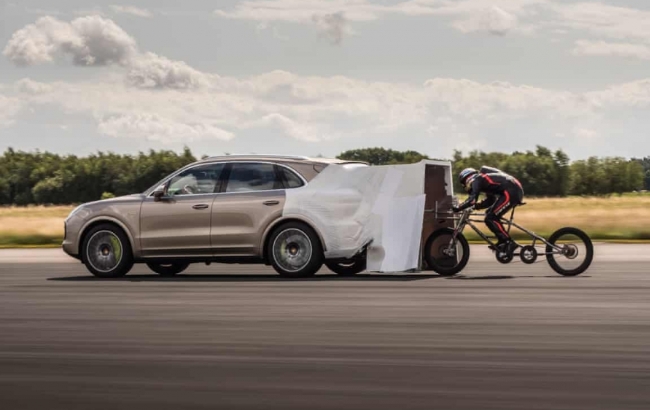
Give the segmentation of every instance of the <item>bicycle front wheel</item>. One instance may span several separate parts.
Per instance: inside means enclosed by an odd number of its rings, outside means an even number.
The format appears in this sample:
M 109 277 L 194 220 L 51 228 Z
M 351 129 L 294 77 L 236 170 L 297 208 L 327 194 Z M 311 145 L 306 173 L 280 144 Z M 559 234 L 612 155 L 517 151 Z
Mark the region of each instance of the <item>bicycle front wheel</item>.
M 567 227 L 559 230 L 552 234 L 548 241 L 552 245 L 547 245 L 546 250 L 546 257 L 549 264 L 552 269 L 561 275 L 566 276 L 577 276 L 586 271 L 591 264 L 594 256 L 594 251 L 592 241 L 586 233 L 576 228 Z
M 449 228 L 443 228 L 432 233 L 427 240 L 424 249 L 424 258 L 429 268 L 442 276 L 453 276 L 463 270 L 469 261 L 470 251 L 468 242 L 462 233 L 458 233 L 454 241 L 454 230 Z

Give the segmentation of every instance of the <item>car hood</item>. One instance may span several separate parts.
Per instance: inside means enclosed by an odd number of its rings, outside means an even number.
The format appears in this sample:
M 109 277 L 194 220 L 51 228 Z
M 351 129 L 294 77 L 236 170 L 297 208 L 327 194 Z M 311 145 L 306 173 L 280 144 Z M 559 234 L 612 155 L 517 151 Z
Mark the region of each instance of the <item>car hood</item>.
M 98 212 L 99 212 L 103 209 L 116 205 L 138 202 L 142 202 L 146 196 L 143 194 L 132 194 L 118 197 L 95 201 L 84 203 L 75 208 L 69 215 L 68 218 L 69 219 L 74 215 L 80 214 L 79 210 L 80 211 L 87 211 L 85 212 L 80 212 L 83 214 Z
M 145 194 L 132 194 L 128 195 L 112 198 L 94 201 L 85 203 L 80 206 L 87 207 L 91 207 L 105 205 L 111 205 L 116 203 L 131 202 L 140 202 L 145 198 Z
M 127 201 L 136 201 L 141 200 L 145 198 L 144 194 L 139 193 L 137 194 L 133 194 L 116 197 L 97 201 L 94 202 L 98 203 L 104 202 Z

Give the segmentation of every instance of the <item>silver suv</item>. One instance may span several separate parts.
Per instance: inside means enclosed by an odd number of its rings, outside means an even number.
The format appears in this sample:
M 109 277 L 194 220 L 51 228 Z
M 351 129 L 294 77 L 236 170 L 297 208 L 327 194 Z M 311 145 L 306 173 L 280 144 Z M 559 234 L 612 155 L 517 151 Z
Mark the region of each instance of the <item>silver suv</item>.
M 290 277 L 302 277 L 314 275 L 325 263 L 330 270 L 342 275 L 353 275 L 365 269 L 365 259 L 363 253 L 350 260 L 325 260 L 322 236 L 307 220 L 294 216 L 289 219 L 282 218 L 286 190 L 303 187 L 331 163 L 345 164 L 351 162 L 331 159 L 284 156 L 230 156 L 206 158 L 187 166 L 170 175 L 143 193 L 83 204 L 72 211 L 65 221 L 65 236 L 62 247 L 67 254 L 80 260 L 94 276 L 106 278 L 116 278 L 126 275 L 136 263 L 146 263 L 150 269 L 161 275 L 172 276 L 184 271 L 192 263 L 261 263 L 273 266 L 280 275 Z

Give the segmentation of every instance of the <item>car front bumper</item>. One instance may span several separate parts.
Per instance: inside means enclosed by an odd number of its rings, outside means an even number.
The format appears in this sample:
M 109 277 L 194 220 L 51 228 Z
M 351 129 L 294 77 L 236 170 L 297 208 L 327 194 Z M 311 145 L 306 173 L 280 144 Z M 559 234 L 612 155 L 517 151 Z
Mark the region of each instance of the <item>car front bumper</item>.
M 76 259 L 80 259 L 78 239 L 78 231 L 79 227 L 76 227 L 73 221 L 67 220 L 64 223 L 64 238 L 62 244 L 62 250 L 68 255 Z

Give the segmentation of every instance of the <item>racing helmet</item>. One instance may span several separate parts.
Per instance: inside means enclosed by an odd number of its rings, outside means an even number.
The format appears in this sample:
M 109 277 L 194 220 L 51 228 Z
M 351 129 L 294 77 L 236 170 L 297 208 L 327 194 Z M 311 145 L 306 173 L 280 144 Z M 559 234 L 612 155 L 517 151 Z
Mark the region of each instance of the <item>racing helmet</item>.
M 467 168 L 463 170 L 462 170 L 459 175 L 459 181 L 466 191 L 468 191 L 471 186 L 472 183 L 478 174 L 477 170 L 473 168 Z

